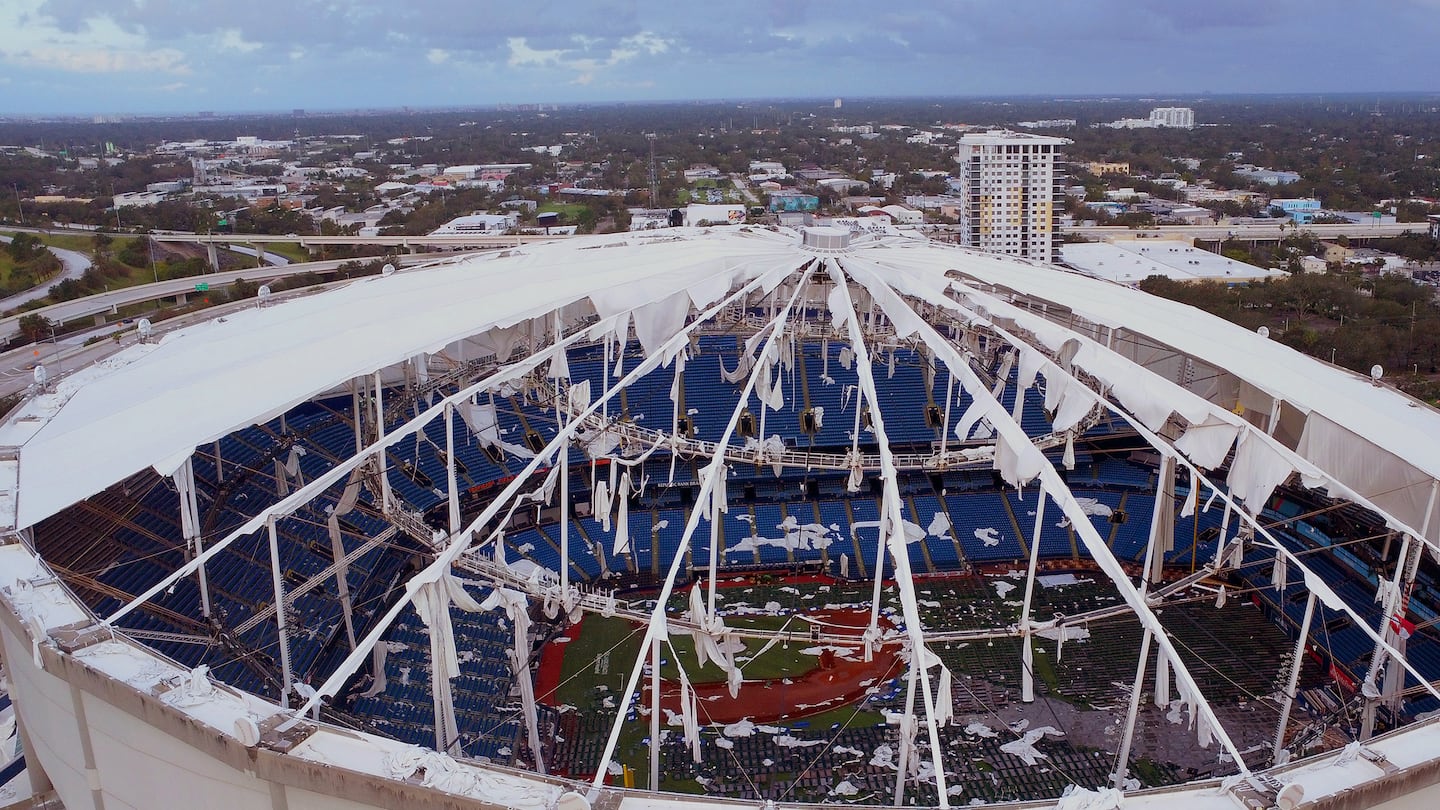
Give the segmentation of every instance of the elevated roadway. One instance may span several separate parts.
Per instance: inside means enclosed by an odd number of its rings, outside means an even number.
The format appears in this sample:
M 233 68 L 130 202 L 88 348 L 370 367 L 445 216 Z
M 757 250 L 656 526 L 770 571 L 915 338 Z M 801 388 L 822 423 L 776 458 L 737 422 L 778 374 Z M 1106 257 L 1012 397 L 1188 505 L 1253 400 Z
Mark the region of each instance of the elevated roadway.
M 1424 234 L 1428 229 L 1427 223 L 1321 224 L 1292 227 L 1287 224 L 1283 227 L 1277 224 L 1211 225 L 1174 225 L 1135 229 L 1123 226 L 1097 226 L 1064 228 L 1061 233 L 1078 235 L 1097 240 L 1102 240 L 1110 237 L 1143 238 L 1185 237 L 1201 241 L 1216 241 L 1230 239 L 1245 241 L 1277 241 L 1296 234 L 1308 233 L 1324 240 L 1330 240 L 1343 236 L 1352 239 L 1385 238 L 1410 233 Z
M 375 245 L 405 248 L 424 247 L 469 248 L 506 248 L 530 243 L 554 241 L 566 237 L 558 235 L 528 235 L 482 234 L 413 236 L 405 235 L 365 236 L 274 235 L 256 234 L 207 234 L 176 232 L 151 232 L 150 237 L 160 242 L 181 242 L 211 245 L 248 245 L 255 246 L 273 243 L 299 244 L 303 247 L 334 245 Z
M 245 268 L 133 286 L 58 303 L 37 309 L 0 318 L 0 339 L 8 343 L 17 334 L 19 318 L 36 313 L 57 324 L 65 324 L 78 319 L 116 314 L 122 308 L 141 303 L 173 298 L 179 303 L 185 303 L 191 294 L 203 294 L 200 284 L 211 290 L 228 287 L 240 279 L 260 283 L 306 273 L 331 274 L 344 264 L 366 260 L 339 259 Z M 403 266 L 407 266 L 449 257 L 430 255 L 401 256 L 391 260 Z

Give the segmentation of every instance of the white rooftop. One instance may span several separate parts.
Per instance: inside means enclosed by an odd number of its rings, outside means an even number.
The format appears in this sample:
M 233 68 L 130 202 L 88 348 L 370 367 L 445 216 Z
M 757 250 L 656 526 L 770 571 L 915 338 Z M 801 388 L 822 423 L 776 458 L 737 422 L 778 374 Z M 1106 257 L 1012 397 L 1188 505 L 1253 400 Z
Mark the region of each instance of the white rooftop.
M 1026 132 L 1018 132 L 1007 130 L 990 130 L 983 132 L 972 132 L 962 135 L 960 143 L 964 145 L 1002 145 L 1019 143 L 1060 146 L 1070 144 L 1070 139 L 1042 135 Z
M 1286 275 L 1285 271 L 1264 269 L 1195 247 L 1185 240 L 1146 239 L 1133 241 L 1065 244 L 1061 246 L 1061 256 L 1064 263 L 1088 275 L 1133 286 L 1148 277 L 1158 275 L 1181 281 L 1213 280 L 1228 283 L 1245 283 Z

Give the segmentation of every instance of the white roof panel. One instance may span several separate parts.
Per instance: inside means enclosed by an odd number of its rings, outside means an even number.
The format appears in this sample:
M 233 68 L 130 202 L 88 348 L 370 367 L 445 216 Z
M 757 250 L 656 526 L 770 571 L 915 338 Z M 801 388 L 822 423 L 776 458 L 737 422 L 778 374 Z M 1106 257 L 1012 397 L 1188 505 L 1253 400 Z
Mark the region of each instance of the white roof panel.
M 783 265 L 799 267 L 814 257 L 791 230 L 710 228 L 574 239 L 362 280 L 337 290 L 243 312 L 171 333 L 159 345 L 135 347 L 63 381 L 60 394 L 36 398 L 0 434 L 21 447 L 15 525 L 27 526 L 149 465 L 168 473 L 196 447 L 273 415 L 355 378 L 487 330 L 551 312 L 563 304 L 594 297 L 606 312 L 660 302 L 682 291 L 722 292 L 735 282 Z M 1222 368 L 1308 413 L 1318 413 L 1364 442 L 1366 454 L 1379 447 L 1431 478 L 1440 477 L 1440 413 L 1358 375 L 1305 358 L 1287 347 L 1178 303 L 1158 299 L 1129 288 L 1040 264 L 915 240 L 881 236 L 854 240 L 849 251 L 878 263 L 895 263 L 940 282 L 957 272 L 1065 306 L 1099 324 L 1116 324 Z

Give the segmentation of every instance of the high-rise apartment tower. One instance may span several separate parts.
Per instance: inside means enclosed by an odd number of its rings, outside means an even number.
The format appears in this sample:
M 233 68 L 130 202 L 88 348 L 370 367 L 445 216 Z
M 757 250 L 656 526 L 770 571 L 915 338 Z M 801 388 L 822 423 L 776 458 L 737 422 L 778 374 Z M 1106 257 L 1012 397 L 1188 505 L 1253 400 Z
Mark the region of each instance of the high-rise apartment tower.
M 1058 207 L 1063 199 L 1062 176 L 1059 170 L 1060 148 L 1072 142 L 1067 139 L 996 130 L 967 134 L 961 137 L 958 159 L 961 164 L 961 194 L 965 201 L 960 218 L 962 244 L 994 252 L 1048 262 L 1058 261 L 1059 242 L 1057 230 Z

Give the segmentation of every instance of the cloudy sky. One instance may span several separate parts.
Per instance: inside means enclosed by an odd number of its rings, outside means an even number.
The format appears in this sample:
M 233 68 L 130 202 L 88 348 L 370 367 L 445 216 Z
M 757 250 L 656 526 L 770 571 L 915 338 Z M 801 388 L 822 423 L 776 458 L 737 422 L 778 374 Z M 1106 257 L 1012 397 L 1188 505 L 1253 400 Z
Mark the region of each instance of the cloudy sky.
M 1123 94 L 1440 91 L 1440 0 L 847 0 L 308 0 L 0 0 L 0 113 L 69 113 L 266 110 L 485 105 L 494 103 L 902 95 Z

